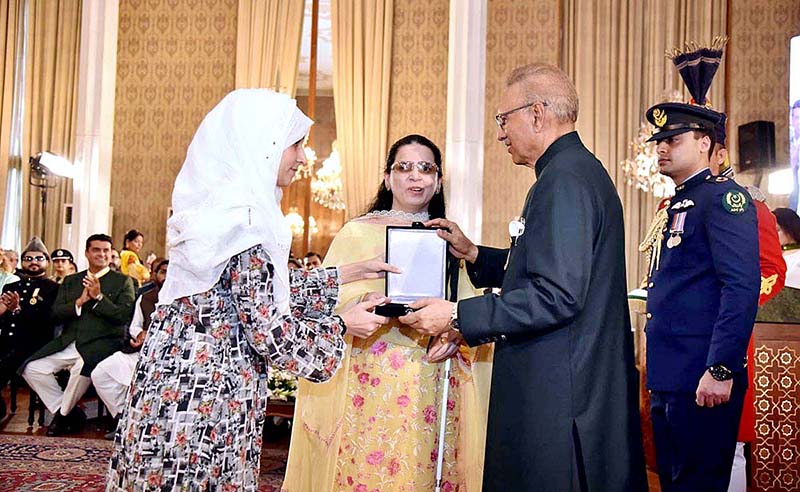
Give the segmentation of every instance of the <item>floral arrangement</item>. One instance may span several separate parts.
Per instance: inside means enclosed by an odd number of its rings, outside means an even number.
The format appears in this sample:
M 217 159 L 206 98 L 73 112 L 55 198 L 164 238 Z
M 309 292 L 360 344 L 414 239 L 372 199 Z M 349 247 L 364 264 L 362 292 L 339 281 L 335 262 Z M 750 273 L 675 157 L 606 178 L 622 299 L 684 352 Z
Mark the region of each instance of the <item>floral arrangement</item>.
M 286 371 L 270 368 L 268 382 L 269 398 L 284 401 L 291 401 L 295 400 L 297 392 L 297 378 L 290 373 Z

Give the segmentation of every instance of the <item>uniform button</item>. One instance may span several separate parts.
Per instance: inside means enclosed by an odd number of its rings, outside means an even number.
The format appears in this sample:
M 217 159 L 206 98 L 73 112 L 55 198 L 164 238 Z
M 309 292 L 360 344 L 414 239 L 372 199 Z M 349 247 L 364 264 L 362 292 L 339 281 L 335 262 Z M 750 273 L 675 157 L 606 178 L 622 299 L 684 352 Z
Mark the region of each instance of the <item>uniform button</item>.
M 15 325 L 13 322 L 10 326 L 12 327 L 10 328 L 14 328 L 15 326 Z
M 646 313 L 646 318 L 648 319 L 652 319 L 653 316 L 652 313 Z
M 500 335 L 500 339 L 503 341 L 505 341 L 507 337 L 505 336 L 507 335 L 504 334 Z
M 654 287 L 654 282 L 650 282 L 648 285 L 648 288 L 650 288 Z

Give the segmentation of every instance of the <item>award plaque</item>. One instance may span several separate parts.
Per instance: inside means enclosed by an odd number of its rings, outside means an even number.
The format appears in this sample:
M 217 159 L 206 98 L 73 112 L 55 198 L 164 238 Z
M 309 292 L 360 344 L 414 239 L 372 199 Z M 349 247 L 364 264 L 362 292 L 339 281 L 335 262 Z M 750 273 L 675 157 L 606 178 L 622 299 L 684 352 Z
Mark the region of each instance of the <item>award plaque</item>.
M 445 298 L 447 243 L 436 234 L 437 228 L 426 228 L 415 225 L 411 226 L 386 226 L 386 262 L 399 268 L 402 273 L 386 273 L 385 295 L 391 299 L 391 303 L 376 307 L 375 313 L 383 316 L 392 317 L 402 316 L 412 311 L 409 304 L 424 298 Z

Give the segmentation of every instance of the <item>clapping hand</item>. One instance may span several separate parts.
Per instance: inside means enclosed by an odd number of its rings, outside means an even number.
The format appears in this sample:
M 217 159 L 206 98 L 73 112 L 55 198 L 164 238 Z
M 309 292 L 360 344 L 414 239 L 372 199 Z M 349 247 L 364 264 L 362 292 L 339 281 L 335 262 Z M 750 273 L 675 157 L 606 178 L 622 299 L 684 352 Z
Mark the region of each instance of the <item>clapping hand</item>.
M 2 302 L 8 311 L 14 311 L 19 308 L 20 298 L 18 293 L 14 292 L 6 292 L 0 296 L 0 302 Z
M 101 293 L 100 282 L 98 278 L 90 273 L 86 273 L 88 274 L 83 278 L 82 283 L 84 287 L 85 291 L 89 298 L 96 299 Z
M 478 255 L 478 248 L 472 241 L 467 238 L 456 223 L 441 218 L 428 221 L 423 224 L 427 227 L 436 227 L 445 228 L 437 230 L 437 235 L 449 243 L 449 251 L 457 258 L 464 259 L 470 263 L 474 263 Z
M 157 257 L 154 253 L 150 253 L 147 257 L 145 263 L 146 265 L 151 266 L 153 262 L 157 259 Z

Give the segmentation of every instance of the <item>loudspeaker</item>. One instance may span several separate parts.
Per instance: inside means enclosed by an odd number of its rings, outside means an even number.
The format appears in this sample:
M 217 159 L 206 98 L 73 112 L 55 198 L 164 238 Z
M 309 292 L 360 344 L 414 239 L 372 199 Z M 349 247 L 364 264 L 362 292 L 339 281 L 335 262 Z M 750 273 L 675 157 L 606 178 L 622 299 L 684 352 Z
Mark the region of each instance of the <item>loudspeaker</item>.
M 751 169 L 757 169 L 775 167 L 775 126 L 773 122 L 769 121 L 754 121 L 738 127 L 739 171 L 745 171 Z

